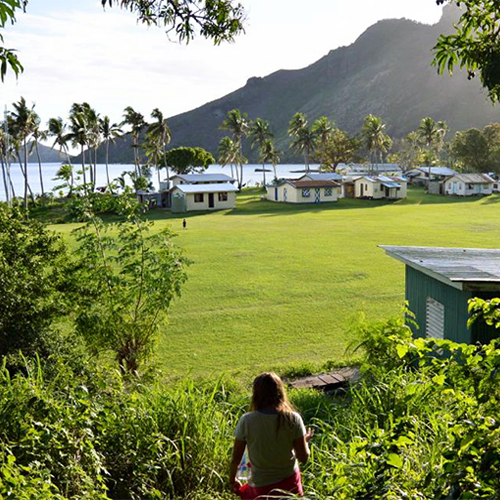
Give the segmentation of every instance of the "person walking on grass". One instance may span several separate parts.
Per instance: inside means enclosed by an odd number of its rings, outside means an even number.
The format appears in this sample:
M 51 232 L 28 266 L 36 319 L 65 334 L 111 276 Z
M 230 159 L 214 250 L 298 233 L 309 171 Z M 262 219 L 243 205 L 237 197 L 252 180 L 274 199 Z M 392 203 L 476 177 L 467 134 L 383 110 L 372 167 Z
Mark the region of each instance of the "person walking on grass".
M 187 223 L 186 219 L 183 219 L 182 225 L 184 230 L 187 229 Z
M 285 491 L 295 495 L 303 496 L 300 471 L 296 460 L 305 465 L 310 455 L 308 443 L 313 434 L 310 429 L 306 430 L 302 419 L 288 400 L 284 386 L 279 376 L 274 373 L 263 373 L 254 380 L 250 412 L 241 417 L 236 427 L 233 454 L 230 469 L 229 480 L 232 491 L 244 500 L 267 498 L 266 495 L 281 494 Z M 248 483 L 242 485 L 235 475 L 247 446 L 250 465 L 250 478 Z

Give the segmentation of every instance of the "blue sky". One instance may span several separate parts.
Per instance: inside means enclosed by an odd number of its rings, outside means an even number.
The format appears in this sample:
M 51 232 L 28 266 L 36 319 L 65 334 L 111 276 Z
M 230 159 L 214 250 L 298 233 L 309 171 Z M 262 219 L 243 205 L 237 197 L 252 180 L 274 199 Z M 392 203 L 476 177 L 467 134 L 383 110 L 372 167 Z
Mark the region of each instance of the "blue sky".
M 103 10 L 100 0 L 31 0 L 26 14 L 18 15 L 18 24 L 5 30 L 6 46 L 17 48 L 26 70 L 17 82 L 11 75 L 0 88 L 0 109 L 23 96 L 30 102 L 36 102 L 36 107 L 44 122 L 54 116 L 66 116 L 72 102 L 87 101 L 102 114 L 107 114 L 115 121 L 120 121 L 124 107 L 130 105 L 147 116 L 157 106 L 168 116 L 192 109 L 241 87 L 250 76 L 264 76 L 282 68 L 293 69 L 307 66 L 337 47 L 350 44 L 368 27 L 381 19 L 405 17 L 429 24 L 439 21 L 441 10 L 434 0 L 275 0 L 240 0 L 247 10 L 246 34 L 238 37 L 235 43 L 214 47 L 210 42 L 199 39 L 187 46 L 169 41 L 162 30 L 137 24 L 134 15 L 116 8 Z

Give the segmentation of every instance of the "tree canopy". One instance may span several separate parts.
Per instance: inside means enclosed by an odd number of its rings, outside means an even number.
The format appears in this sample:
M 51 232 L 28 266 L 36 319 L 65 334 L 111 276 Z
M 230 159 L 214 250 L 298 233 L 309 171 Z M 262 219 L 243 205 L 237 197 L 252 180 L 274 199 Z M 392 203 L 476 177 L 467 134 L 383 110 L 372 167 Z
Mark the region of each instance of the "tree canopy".
M 178 41 L 188 43 L 198 35 L 211 40 L 217 45 L 225 41 L 233 41 L 236 36 L 244 31 L 245 12 L 241 4 L 237 3 L 233 0 L 100 0 L 104 8 L 118 6 L 135 14 L 139 22 L 165 28 L 168 35 L 174 34 Z M 14 49 L 10 49 L 4 46 L 4 39 L 0 31 L 0 78 L 3 82 L 9 66 L 16 76 L 23 72 L 23 67 Z M 29 0 L 0 0 L 0 30 L 3 30 L 9 22 L 14 24 L 16 20 L 16 11 L 26 9 Z
M 437 4 L 453 3 L 462 8 L 463 12 L 458 22 L 455 26 L 455 32 L 448 35 L 440 35 L 437 44 L 434 48 L 435 56 L 433 63 L 437 67 L 439 74 L 447 71 L 451 74 L 456 66 L 466 70 L 470 79 L 479 76 L 481 83 L 487 90 L 492 101 L 496 102 L 500 100 L 500 48 L 499 35 L 500 13 L 500 2 L 496 0 L 436 0 Z
M 165 155 L 165 162 L 178 174 L 187 174 L 197 169 L 205 169 L 212 164 L 215 163 L 215 159 L 213 158 L 212 154 L 202 148 L 196 147 L 179 147 L 166 152 Z
M 224 41 L 232 41 L 234 37 L 243 31 L 244 11 L 242 5 L 231 0 L 105 0 L 101 0 L 103 7 L 117 5 L 134 13 L 140 22 L 166 28 L 167 33 L 174 33 L 179 41 L 188 43 L 198 34 L 219 44 Z

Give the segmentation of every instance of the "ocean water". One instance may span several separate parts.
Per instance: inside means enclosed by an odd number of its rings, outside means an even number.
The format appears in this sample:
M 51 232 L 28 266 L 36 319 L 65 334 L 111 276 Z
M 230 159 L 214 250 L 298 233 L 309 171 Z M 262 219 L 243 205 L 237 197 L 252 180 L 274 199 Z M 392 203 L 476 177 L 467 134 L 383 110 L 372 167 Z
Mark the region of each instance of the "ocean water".
M 59 163 L 43 163 L 42 169 L 44 188 L 46 192 L 52 191 L 61 182 L 53 180 L 61 164 Z M 263 183 L 263 173 L 254 171 L 257 169 L 262 169 L 262 165 L 248 164 L 243 167 L 243 183 L 248 187 L 254 186 L 259 183 Z M 13 183 L 16 196 L 22 197 L 24 193 L 24 178 L 20 169 L 19 164 L 11 164 L 11 178 Z M 276 167 L 278 177 L 297 178 L 304 174 L 296 172 L 304 169 L 304 165 L 296 165 L 284 164 Z M 41 193 L 38 167 L 38 163 L 30 163 L 28 166 L 28 177 L 31 189 L 35 195 Z M 131 164 L 113 164 L 109 166 L 110 179 L 114 179 L 126 172 L 134 171 L 134 166 Z M 97 179 L 96 186 L 106 186 L 106 174 L 105 165 L 97 164 Z M 232 175 L 230 166 L 211 165 L 206 171 L 206 173 L 223 173 L 230 176 Z M 0 200 L 6 200 L 3 179 L 0 173 Z M 273 177 L 273 170 L 271 164 L 265 167 L 271 172 L 266 172 L 266 180 L 269 182 Z M 158 186 L 156 170 L 152 169 L 152 175 L 151 180 L 156 189 Z M 166 172 L 162 169 L 161 174 L 162 180 L 166 178 Z M 311 165 L 310 169 L 317 169 L 318 165 Z

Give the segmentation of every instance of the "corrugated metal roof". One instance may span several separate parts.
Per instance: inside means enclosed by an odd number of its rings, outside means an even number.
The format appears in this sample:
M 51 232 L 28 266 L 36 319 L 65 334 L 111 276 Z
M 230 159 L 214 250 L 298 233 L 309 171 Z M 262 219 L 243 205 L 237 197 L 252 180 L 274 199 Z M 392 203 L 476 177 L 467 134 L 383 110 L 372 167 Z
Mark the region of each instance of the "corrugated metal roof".
M 389 255 L 420 271 L 430 275 L 437 275 L 453 283 L 500 283 L 500 249 L 454 248 L 428 247 L 394 246 L 380 246 Z
M 230 192 L 236 192 L 239 190 L 231 184 L 227 183 L 218 183 L 214 184 L 182 184 L 172 187 L 171 192 L 177 189 L 184 193 L 207 193 Z
M 396 183 L 396 181 L 401 182 L 408 182 L 405 178 L 397 176 L 390 176 L 392 177 L 384 176 L 361 176 L 353 179 L 355 180 L 353 181 L 361 180 L 359 179 L 364 179 L 368 181 L 368 182 L 375 183 L 379 182 L 383 184 L 396 184 L 398 185 L 396 186 L 387 186 L 390 187 L 400 187 L 402 186 Z
M 452 177 L 458 179 L 463 182 L 471 184 L 475 184 L 494 183 L 495 181 L 486 174 L 457 174 Z
M 352 172 L 358 172 L 362 173 L 367 172 L 379 173 L 390 172 L 401 172 L 402 170 L 400 166 L 401 165 L 389 163 L 382 164 L 350 164 L 346 165 L 341 163 L 337 168 L 346 170 L 350 170 Z
M 439 176 L 451 176 L 457 174 L 457 172 L 452 169 L 447 167 L 436 166 L 434 167 L 420 167 L 415 170 L 417 170 L 421 172 Z
M 214 182 L 225 182 L 229 183 L 236 180 L 224 174 L 178 174 L 170 178 L 171 180 L 177 178 L 181 179 L 186 182 L 193 183 L 199 182 L 203 183 Z
M 401 187 L 401 185 L 395 182 L 382 182 L 382 185 L 388 188 L 393 188 L 400 189 Z
M 315 181 L 322 181 L 326 180 L 341 181 L 343 176 L 334 172 L 325 172 L 323 173 L 310 173 L 303 176 L 298 180 L 302 180 L 306 178 L 310 180 Z

